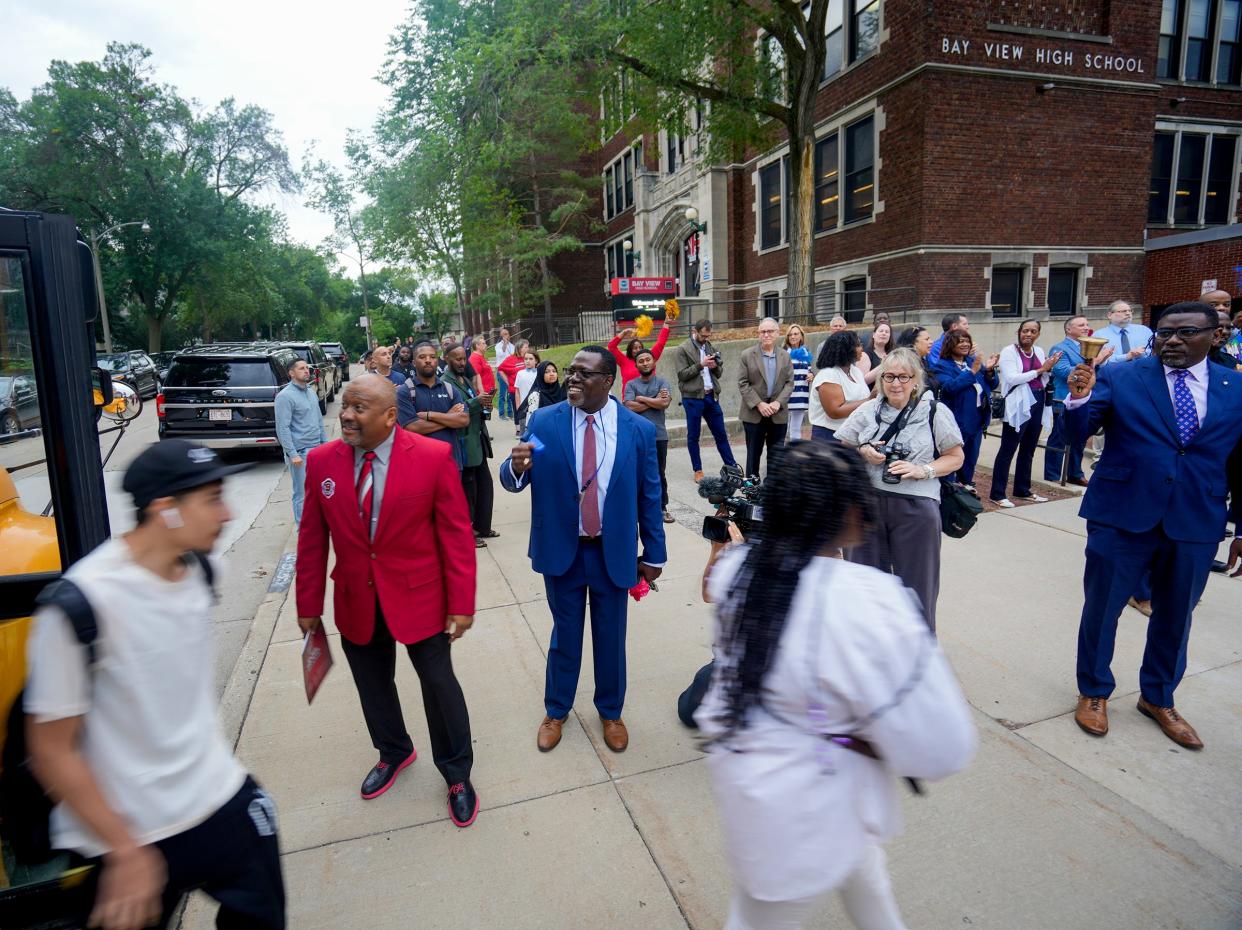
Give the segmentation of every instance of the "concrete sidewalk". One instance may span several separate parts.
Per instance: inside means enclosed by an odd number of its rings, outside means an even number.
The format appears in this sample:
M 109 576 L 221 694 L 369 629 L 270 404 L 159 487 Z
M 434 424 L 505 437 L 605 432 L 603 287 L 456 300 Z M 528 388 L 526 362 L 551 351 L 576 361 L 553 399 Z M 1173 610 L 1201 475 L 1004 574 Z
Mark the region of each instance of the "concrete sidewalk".
M 593 706 L 591 662 L 584 663 L 577 707 L 560 747 L 545 756 L 535 749 L 550 623 L 542 585 L 526 558 L 530 498 L 497 491 L 496 528 L 502 535 L 480 553 L 475 628 L 454 647 L 455 664 L 470 704 L 482 811 L 474 827 L 458 831 L 447 818 L 444 784 L 432 764 L 416 679 L 408 662 L 397 662 L 407 724 L 423 757 L 380 799 L 362 802 L 357 788 L 374 759 L 349 673 L 336 642 L 336 663 L 313 707 L 305 705 L 293 600 L 273 595 L 260 611 L 225 697 L 225 722 L 236 730 L 238 755 L 275 797 L 279 809 L 291 928 L 587 928 L 720 928 L 731 889 L 703 757 L 675 714 L 675 698 L 709 655 L 710 615 L 698 593 L 707 547 L 696 531 L 707 505 L 694 494 L 684 450 L 669 455 L 676 524 L 668 527 L 671 558 L 657 593 L 629 609 L 628 752 L 617 755 L 604 748 Z M 966 540 L 945 540 L 939 635 L 977 714 L 980 754 L 965 773 L 905 799 L 907 830 L 888 850 L 896 892 L 911 929 L 967 926 L 1015 930 L 1108 930 L 1242 928 L 1242 629 L 1237 625 L 1242 583 L 1213 575 L 1196 618 L 1179 706 L 1208 743 L 1202 753 L 1182 752 L 1134 709 L 1145 622 L 1132 610 L 1122 618 L 1114 667 L 1119 683 L 1108 738 L 1093 740 L 1073 726 L 1074 658 L 1085 534 L 1073 499 L 985 515 Z M 185 928 L 212 927 L 215 906 L 197 897 L 186 911 Z M 851 926 L 834 900 L 813 925 L 819 929 Z M 705 468 L 719 462 L 704 449 Z

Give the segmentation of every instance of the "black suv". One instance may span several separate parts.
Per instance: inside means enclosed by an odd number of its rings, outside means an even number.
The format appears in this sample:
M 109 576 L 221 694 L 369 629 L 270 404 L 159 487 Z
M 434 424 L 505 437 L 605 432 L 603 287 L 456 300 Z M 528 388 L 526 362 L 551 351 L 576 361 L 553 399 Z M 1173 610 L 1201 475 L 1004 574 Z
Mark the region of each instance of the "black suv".
M 275 396 L 289 380 L 288 369 L 299 357 L 291 347 L 273 343 L 228 343 L 199 346 L 183 350 L 173 359 L 162 393 L 157 401 L 159 439 L 185 438 L 213 448 L 269 448 L 278 452 L 281 448 L 275 430 Z
M 336 363 L 324 352 L 319 343 L 312 341 L 290 341 L 282 344 L 291 349 L 310 366 L 312 374 L 312 383 L 318 396 L 321 414 L 326 414 L 328 404 L 335 398 L 340 382 Z
M 350 380 L 349 363 L 348 355 L 340 342 L 321 342 L 320 346 L 328 357 L 336 363 L 339 373 L 338 386 Z
M 142 351 L 131 351 L 98 356 L 98 366 L 111 373 L 113 380 L 125 383 L 142 398 L 157 396 L 160 389 L 160 380 L 157 367 L 150 357 Z

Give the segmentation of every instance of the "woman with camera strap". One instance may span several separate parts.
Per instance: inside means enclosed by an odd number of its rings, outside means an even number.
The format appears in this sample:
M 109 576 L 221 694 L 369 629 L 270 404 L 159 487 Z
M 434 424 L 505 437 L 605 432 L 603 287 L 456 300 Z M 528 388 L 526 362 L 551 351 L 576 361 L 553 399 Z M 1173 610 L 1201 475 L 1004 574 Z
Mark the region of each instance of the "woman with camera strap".
M 902 348 L 887 354 L 879 369 L 880 395 L 859 406 L 836 433 L 837 441 L 857 448 L 865 462 L 873 486 L 879 491 L 876 522 L 865 540 L 845 553 L 848 560 L 894 574 L 920 599 L 928 627 L 934 632 L 940 576 L 941 518 L 940 514 L 941 478 L 957 471 L 964 464 L 963 437 L 949 408 L 936 403 L 930 392 L 924 392 L 923 365 L 914 351 Z

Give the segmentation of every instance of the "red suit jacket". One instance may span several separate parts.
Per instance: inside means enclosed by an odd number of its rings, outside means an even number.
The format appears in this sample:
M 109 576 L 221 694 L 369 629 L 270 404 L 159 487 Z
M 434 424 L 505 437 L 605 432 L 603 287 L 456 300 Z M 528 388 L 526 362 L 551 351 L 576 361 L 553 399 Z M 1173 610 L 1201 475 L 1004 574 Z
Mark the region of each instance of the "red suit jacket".
M 367 538 L 355 495 L 354 448 L 338 439 L 313 449 L 307 457 L 306 496 L 298 541 L 296 583 L 297 615 L 307 617 L 323 615 L 329 535 L 337 558 L 333 572 L 335 625 L 344 638 L 361 645 L 370 641 L 374 628 L 377 597 L 393 638 L 404 644 L 418 642 L 444 631 L 447 614 L 474 614 L 476 578 L 475 544 L 466 500 L 450 444 L 396 428 L 374 541 Z

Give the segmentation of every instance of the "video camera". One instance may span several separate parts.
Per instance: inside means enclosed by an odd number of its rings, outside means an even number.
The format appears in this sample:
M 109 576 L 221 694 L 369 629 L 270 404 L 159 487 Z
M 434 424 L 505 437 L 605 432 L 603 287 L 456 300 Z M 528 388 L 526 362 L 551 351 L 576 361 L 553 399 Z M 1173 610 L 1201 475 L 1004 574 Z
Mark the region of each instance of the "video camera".
M 718 514 L 705 516 L 702 531 L 703 537 L 714 542 L 729 542 L 728 524 L 731 520 L 744 536 L 752 534 L 755 524 L 762 521 L 762 507 L 758 504 L 762 480 L 757 476 L 745 477 L 739 465 L 727 466 L 722 466 L 719 477 L 705 477 L 699 480 L 698 494 L 718 508 Z

